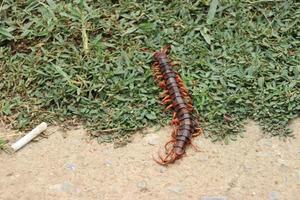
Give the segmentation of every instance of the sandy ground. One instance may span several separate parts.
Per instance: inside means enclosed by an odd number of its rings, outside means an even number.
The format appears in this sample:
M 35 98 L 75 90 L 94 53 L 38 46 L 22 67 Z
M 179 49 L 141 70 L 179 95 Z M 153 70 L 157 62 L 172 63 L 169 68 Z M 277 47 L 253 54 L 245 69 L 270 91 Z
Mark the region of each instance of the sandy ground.
M 282 199 L 294 200 L 299 199 L 300 187 L 300 119 L 296 119 L 291 125 L 297 137 L 284 142 L 276 138 L 265 138 L 256 124 L 250 121 L 246 128 L 245 138 L 241 139 L 228 145 L 214 144 L 203 137 L 199 137 L 194 141 L 200 148 L 202 152 L 196 152 L 190 147 L 187 152 L 187 156 L 175 164 L 167 167 L 160 166 L 153 161 L 152 157 L 168 138 L 170 133 L 170 128 L 166 127 L 158 131 L 152 129 L 146 130 L 149 134 L 144 137 L 136 133 L 133 142 L 124 147 L 115 149 L 112 144 L 99 144 L 94 140 L 89 140 L 86 132 L 81 128 L 64 131 L 58 127 L 50 127 L 45 133 L 51 136 L 30 144 L 15 154 L 0 153 L 0 200 L 58 200 L 88 200 L 141 199 L 145 200 L 152 199 L 185 199 L 198 200 L 261 199 L 271 200 Z M 0 135 L 4 136 L 13 133 L 1 127 Z

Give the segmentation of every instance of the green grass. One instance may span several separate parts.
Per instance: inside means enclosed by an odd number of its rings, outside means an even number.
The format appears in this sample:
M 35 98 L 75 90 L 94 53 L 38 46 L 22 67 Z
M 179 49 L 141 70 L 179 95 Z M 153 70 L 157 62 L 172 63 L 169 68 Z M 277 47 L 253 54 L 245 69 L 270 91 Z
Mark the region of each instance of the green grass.
M 181 63 L 177 68 L 192 94 L 195 106 L 201 118 L 204 129 L 213 140 L 234 140 L 241 131 L 245 120 L 249 118 L 258 122 L 264 130 L 272 135 L 291 136 L 291 132 L 287 128 L 288 122 L 299 115 L 300 105 L 300 3 L 296 1 L 234 1 L 176 0 L 172 1 L 152 0 L 122 0 L 114 4 L 110 1 L 58 1 L 48 0 L 42 1 L 30 0 L 22 1 L 4 0 L 0 6 L 0 116 L 20 130 L 30 128 L 41 121 L 58 122 L 73 119 L 79 120 L 96 133 L 115 133 L 108 136 L 108 140 L 126 137 L 138 129 L 155 124 L 165 124 L 170 120 L 170 116 L 163 115 L 158 96 L 160 91 L 152 79 L 151 66 L 151 54 L 166 44 L 172 44 L 170 57 Z M 230 116 L 232 121 L 225 120 L 223 116 Z
M 6 143 L 7 143 L 4 139 L 0 138 L 0 150 L 3 150 Z

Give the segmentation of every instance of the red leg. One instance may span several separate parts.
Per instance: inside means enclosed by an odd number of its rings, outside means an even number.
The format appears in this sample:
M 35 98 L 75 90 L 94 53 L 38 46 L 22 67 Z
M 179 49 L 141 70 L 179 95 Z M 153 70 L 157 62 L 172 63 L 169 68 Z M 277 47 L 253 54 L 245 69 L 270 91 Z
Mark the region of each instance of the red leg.
M 177 127 L 174 127 L 172 132 L 171 137 L 175 140 L 176 140 L 177 132 Z
M 196 137 L 202 134 L 203 132 L 202 128 L 195 128 L 195 131 L 192 135 L 192 137 Z
M 172 66 L 178 66 L 179 64 L 179 62 L 177 61 L 173 61 L 169 64 Z
M 173 119 L 175 119 L 177 114 L 174 110 L 173 115 Z
M 171 125 L 176 125 L 177 127 L 179 123 L 179 119 L 176 118 L 171 121 Z
M 163 112 L 165 113 L 173 107 L 173 104 L 170 104 L 169 106 L 165 108 Z
M 163 89 L 167 88 L 166 87 L 165 81 L 164 83 L 162 80 L 159 84 L 159 86 Z
M 167 94 L 168 96 L 168 91 L 166 90 L 158 96 L 161 98 L 165 98 L 166 96 Z
M 171 101 L 171 98 L 168 94 L 167 97 L 166 95 L 162 101 L 165 101 L 170 99 Z
M 168 152 L 171 150 L 167 147 L 170 145 L 171 143 L 171 148 L 173 148 L 173 144 L 174 144 L 176 140 L 174 139 L 172 139 L 164 145 L 165 151 Z
M 167 54 L 170 47 L 170 45 L 167 45 L 161 49 L 161 52 Z
M 167 99 L 161 102 L 163 103 L 160 104 L 165 105 L 169 103 L 172 102 L 172 99 Z

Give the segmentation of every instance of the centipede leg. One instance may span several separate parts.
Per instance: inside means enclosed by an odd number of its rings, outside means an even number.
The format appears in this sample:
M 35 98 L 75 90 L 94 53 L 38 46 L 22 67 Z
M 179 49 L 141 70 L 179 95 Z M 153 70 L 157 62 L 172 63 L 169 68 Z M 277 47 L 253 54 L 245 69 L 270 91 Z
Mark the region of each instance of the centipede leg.
M 161 155 L 159 155 L 161 160 L 162 160 L 162 164 L 165 165 L 172 163 L 177 159 L 177 157 L 174 151 L 174 149 L 171 150 L 167 153 L 165 157 L 164 157 Z
M 202 134 L 203 132 L 202 128 L 195 128 L 195 131 L 192 135 L 192 137 L 196 137 Z
M 168 94 L 168 91 L 166 90 L 158 96 L 161 98 L 165 98 Z
M 173 112 L 173 117 L 171 123 L 170 121 L 170 125 L 176 125 L 177 126 L 179 122 L 179 121 L 176 116 L 178 114 L 175 112 Z M 173 134 L 172 135 L 173 137 Z
M 163 77 L 160 72 L 155 71 L 153 72 L 154 76 L 154 79 L 156 83 L 160 83 L 163 79 Z
M 176 127 L 179 123 L 179 119 L 176 118 L 174 119 L 169 123 L 172 125 L 176 125 Z
M 168 95 L 167 95 L 163 98 L 162 102 L 163 101 L 171 100 L 171 97 Z
M 156 77 L 156 78 L 160 80 L 164 77 L 160 74 L 157 74 Z
M 161 102 L 163 103 L 160 104 L 165 105 L 171 102 L 173 100 L 171 99 L 167 99 Z
M 173 104 L 171 104 L 165 108 L 163 112 L 165 113 L 173 107 Z
M 164 145 L 165 151 L 168 152 L 169 150 L 168 146 L 171 144 L 174 144 L 176 140 L 174 139 L 172 139 Z M 174 145 L 170 146 L 173 147 L 173 146 Z
M 185 87 L 184 85 L 179 84 L 179 87 L 181 91 L 186 95 L 184 96 L 189 96 L 188 93 L 188 92 Z
M 176 61 L 173 61 L 169 64 L 172 66 L 178 66 L 179 64 L 180 63 Z
M 174 111 L 173 114 L 173 119 L 175 119 L 177 114 L 178 113 Z
M 162 89 L 166 89 L 166 85 L 165 82 L 161 81 L 160 83 L 159 81 L 159 85 Z
M 194 109 L 192 105 L 191 104 L 187 104 L 188 108 L 189 111 L 193 111 Z
M 161 150 L 159 150 L 158 155 L 158 159 L 153 156 L 152 157 L 155 162 L 161 165 L 168 165 L 166 164 L 168 163 L 164 162 L 164 158 L 163 157 L 161 154 Z
M 164 162 L 169 163 L 174 162 L 176 157 L 176 155 L 174 151 L 175 150 L 171 150 L 163 160 Z M 168 159 L 169 158 L 171 159 Z
M 161 49 L 161 52 L 165 54 L 167 54 L 170 47 L 170 45 L 167 45 Z
M 185 91 L 181 91 L 183 95 L 183 96 L 188 97 L 189 97 L 189 94 Z
M 172 132 L 171 136 L 175 141 L 176 139 L 178 128 L 176 127 L 174 127 Z
M 154 161 L 161 165 L 166 165 L 170 163 L 173 163 L 176 159 L 176 155 L 173 149 L 171 150 L 166 154 L 165 155 L 164 157 L 161 152 L 160 150 L 158 154 L 159 160 L 157 160 L 157 159 L 153 157 Z
M 180 76 L 178 75 L 180 74 L 176 74 L 176 79 L 178 83 L 183 83 L 183 82 Z

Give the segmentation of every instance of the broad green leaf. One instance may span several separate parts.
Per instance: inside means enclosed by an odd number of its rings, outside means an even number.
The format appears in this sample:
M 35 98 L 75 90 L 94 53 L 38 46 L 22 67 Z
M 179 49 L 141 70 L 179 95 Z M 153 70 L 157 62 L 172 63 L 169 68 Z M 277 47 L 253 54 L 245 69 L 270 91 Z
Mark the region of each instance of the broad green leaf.
M 130 34 L 134 32 L 139 28 L 137 27 L 130 27 L 132 28 L 128 28 L 122 35 L 123 36 Z
M 207 24 L 211 24 L 214 18 L 217 8 L 219 1 L 217 0 L 212 0 L 210 3 L 210 5 L 207 17 Z
M 0 27 L 0 35 L 1 35 L 9 39 L 13 39 L 15 37 L 10 33 L 9 29 L 2 27 Z
M 208 32 L 210 31 L 208 29 L 204 27 L 204 28 L 200 30 L 201 35 L 202 35 L 206 42 L 206 43 L 210 45 L 212 40 L 212 38 L 210 34 Z

